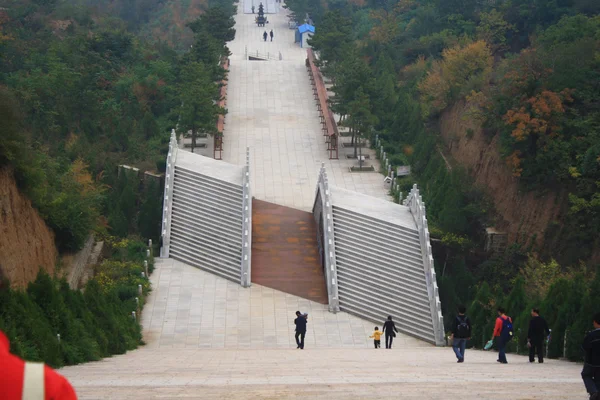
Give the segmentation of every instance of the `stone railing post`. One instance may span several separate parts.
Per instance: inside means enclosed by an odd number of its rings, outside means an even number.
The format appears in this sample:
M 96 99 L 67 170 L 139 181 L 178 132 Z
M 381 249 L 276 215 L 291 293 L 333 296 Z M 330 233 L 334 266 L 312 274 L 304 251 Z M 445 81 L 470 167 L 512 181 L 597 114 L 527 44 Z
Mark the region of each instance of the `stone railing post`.
M 251 287 L 251 256 L 252 234 L 252 201 L 250 175 L 250 151 L 247 147 L 246 154 L 246 165 L 243 171 L 243 191 L 242 214 L 243 221 L 242 226 L 242 246 L 241 271 L 241 280 L 240 282 L 242 287 Z
M 339 304 L 336 259 L 334 235 L 333 212 L 330 189 L 324 164 L 323 162 L 318 177 L 317 187 L 321 194 L 321 198 L 323 226 L 323 247 L 325 263 L 325 274 L 328 296 L 329 311 L 334 313 L 339 311 Z
M 411 213 L 415 221 L 419 235 L 419 240 L 421 244 L 423 262 L 433 326 L 435 341 L 437 346 L 443 346 L 445 343 L 445 335 L 443 321 L 443 317 L 441 311 L 441 303 L 439 299 L 439 292 L 430 242 L 430 234 L 428 228 L 428 222 L 426 216 L 426 208 L 416 184 L 415 184 L 407 197 L 404 201 L 404 205 L 408 206 Z
M 165 258 L 169 257 L 171 218 L 172 199 L 173 191 L 175 166 L 178 150 L 178 145 L 175 130 L 173 129 L 171 134 L 171 138 L 169 144 L 169 151 L 167 157 L 165 176 L 165 184 L 163 200 L 163 207 L 161 233 L 162 242 L 160 252 L 160 257 Z

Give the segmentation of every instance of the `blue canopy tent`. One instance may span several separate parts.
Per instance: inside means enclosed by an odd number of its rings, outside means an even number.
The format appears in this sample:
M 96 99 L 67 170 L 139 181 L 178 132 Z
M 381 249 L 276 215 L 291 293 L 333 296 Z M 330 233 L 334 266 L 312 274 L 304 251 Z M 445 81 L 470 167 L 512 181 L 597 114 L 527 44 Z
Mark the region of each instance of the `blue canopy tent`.
M 309 24 L 304 24 L 297 27 L 295 37 L 295 42 L 300 44 L 301 47 L 311 47 L 307 44 L 307 40 L 315 33 L 315 27 Z

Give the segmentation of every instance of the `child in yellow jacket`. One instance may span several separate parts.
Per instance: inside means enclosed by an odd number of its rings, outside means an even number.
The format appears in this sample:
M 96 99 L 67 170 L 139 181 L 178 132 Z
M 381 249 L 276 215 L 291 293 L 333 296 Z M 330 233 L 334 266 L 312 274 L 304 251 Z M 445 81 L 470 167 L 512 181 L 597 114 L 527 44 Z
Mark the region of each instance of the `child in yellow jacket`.
M 370 338 L 374 338 L 374 347 L 377 348 L 375 349 L 380 348 L 380 339 L 383 332 L 379 331 L 379 327 L 378 329 L 377 325 L 374 329 L 373 335 L 370 336 Z

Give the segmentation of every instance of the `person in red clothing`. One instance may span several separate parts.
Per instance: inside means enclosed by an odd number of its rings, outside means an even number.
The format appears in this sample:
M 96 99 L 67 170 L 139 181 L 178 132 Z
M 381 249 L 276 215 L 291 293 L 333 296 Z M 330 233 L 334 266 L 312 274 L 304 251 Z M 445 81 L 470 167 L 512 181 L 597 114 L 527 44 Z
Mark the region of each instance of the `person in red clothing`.
M 493 333 L 493 338 L 496 338 L 496 342 L 498 347 L 499 353 L 499 357 L 497 361 L 504 364 L 507 364 L 505 349 L 509 339 L 503 336 L 503 332 L 505 321 L 509 321 L 512 325 L 512 319 L 506 315 L 504 309 L 500 307 L 497 311 L 498 315 L 495 325 Z
M 0 330 L 0 397 L 4 400 L 76 400 L 77 396 L 71 384 L 61 375 L 56 372 L 51 368 L 43 364 L 26 362 L 20 358 L 10 353 L 10 344 L 8 339 L 4 333 Z

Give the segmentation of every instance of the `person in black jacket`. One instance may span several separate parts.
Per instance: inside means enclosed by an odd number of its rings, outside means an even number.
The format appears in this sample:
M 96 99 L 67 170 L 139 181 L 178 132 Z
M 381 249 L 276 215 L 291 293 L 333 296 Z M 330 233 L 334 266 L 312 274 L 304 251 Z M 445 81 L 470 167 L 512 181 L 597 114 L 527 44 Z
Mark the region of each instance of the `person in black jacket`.
M 535 362 L 535 354 L 537 353 L 539 363 L 543 363 L 543 352 L 544 338 L 548 336 L 550 332 L 547 324 L 544 318 L 539 315 L 539 309 L 534 307 L 531 311 L 531 318 L 528 331 L 527 341 L 527 345 L 529 348 L 529 360 L 531 363 Z
M 386 341 L 386 349 L 391 349 L 392 345 L 393 339 L 398 331 L 393 321 L 392 320 L 392 316 L 388 316 L 387 320 L 383 325 L 382 331 L 385 333 Z
M 296 311 L 296 318 L 294 321 L 296 327 L 295 332 L 296 330 L 295 337 L 297 345 L 297 349 L 304 349 L 304 342 L 306 331 L 307 319 L 300 311 Z
M 593 318 L 593 322 L 594 330 L 588 333 L 585 337 L 582 347 L 585 354 L 584 359 L 584 366 L 581 375 L 586 389 L 590 396 L 590 400 L 600 400 L 600 313 L 596 313 Z
M 458 311 L 458 316 L 454 319 L 452 327 L 452 333 L 451 337 L 453 341 L 453 348 L 459 363 L 465 362 L 464 361 L 467 340 L 471 338 L 472 327 L 469 318 L 465 314 L 466 310 L 465 306 L 459 306 Z

